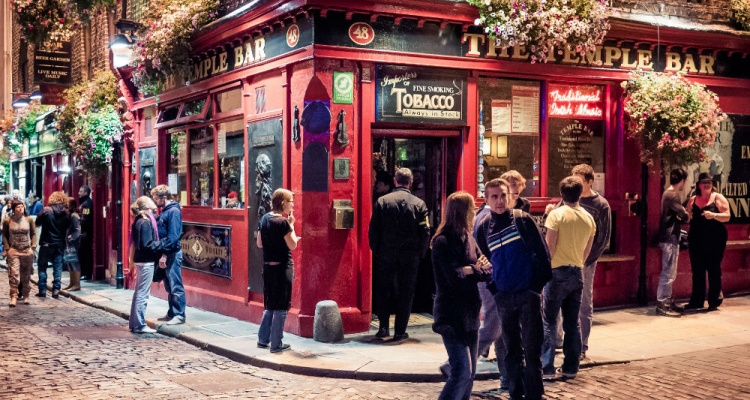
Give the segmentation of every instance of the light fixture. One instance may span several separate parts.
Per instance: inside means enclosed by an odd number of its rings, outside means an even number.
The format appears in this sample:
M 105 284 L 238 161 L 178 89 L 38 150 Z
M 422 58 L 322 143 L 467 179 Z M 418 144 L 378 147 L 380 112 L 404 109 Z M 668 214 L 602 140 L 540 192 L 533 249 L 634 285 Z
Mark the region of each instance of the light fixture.
M 34 100 L 41 100 L 43 96 L 42 95 L 41 91 L 37 89 L 38 90 L 34 90 L 29 97 L 29 99 Z
M 500 158 L 507 158 L 508 156 L 508 137 L 506 136 L 498 136 L 497 139 L 497 157 Z
M 26 107 L 29 105 L 29 99 L 25 97 L 24 97 L 16 99 L 12 104 L 12 107 L 18 109 Z
M 113 55 L 113 59 L 112 63 L 114 68 L 122 68 L 131 65 L 134 46 L 137 41 L 137 38 L 135 34 L 140 25 L 136 22 L 124 19 L 120 19 L 115 23 L 115 27 L 121 32 L 116 34 L 113 41 L 110 43 L 109 47 Z

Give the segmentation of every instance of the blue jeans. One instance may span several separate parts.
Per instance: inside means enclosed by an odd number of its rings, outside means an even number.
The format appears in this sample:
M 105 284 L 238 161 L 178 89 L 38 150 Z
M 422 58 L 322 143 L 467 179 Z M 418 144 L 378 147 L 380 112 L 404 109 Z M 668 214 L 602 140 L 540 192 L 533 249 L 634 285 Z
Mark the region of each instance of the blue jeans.
M 485 282 L 481 282 L 477 285 L 479 290 L 481 301 L 481 312 L 483 316 L 483 321 L 478 332 L 478 354 L 483 354 L 488 352 L 490 346 L 494 343 L 494 350 L 500 375 L 501 387 L 508 387 L 507 377 L 507 373 L 504 360 L 506 355 L 505 345 L 502 338 L 502 332 L 500 318 L 498 312 L 496 303 L 493 296 L 487 287 Z
M 510 397 L 529 400 L 540 400 L 544 392 L 542 374 L 541 352 L 543 336 L 541 309 L 541 294 L 529 290 L 518 293 L 509 293 L 499 292 L 494 297 L 497 305 L 502 327 L 502 335 L 506 348 L 505 365 L 507 371 Z
M 279 349 L 282 344 L 284 324 L 287 316 L 287 310 L 264 310 L 260 327 L 258 333 L 258 343 L 266 345 L 270 344 L 271 349 Z
M 564 361 L 562 367 L 562 372 L 570 374 L 577 374 L 580 365 L 581 343 L 581 332 L 579 320 L 579 315 L 583 285 L 583 273 L 582 268 L 571 266 L 563 266 L 552 269 L 552 278 L 546 285 L 544 291 L 544 342 L 542 350 L 543 370 L 545 374 L 555 374 L 555 369 L 556 327 L 560 311 L 562 311 L 562 322 L 564 334 L 563 347 Z
M 590 335 L 593 319 L 593 289 L 595 272 L 597 265 L 597 261 L 583 267 L 583 288 L 581 298 L 581 302 L 579 314 L 580 329 L 581 333 L 582 351 L 585 352 L 588 350 L 588 340 Z
M 448 354 L 451 372 L 439 396 L 439 400 L 469 400 L 472 392 L 473 382 L 476 372 L 478 333 L 475 331 L 470 333 L 468 342 L 464 339 L 457 338 L 452 335 L 442 335 L 443 342 Z
M 149 263 L 135 263 L 136 271 L 136 281 L 131 306 L 129 321 L 129 328 L 133 331 L 137 331 L 146 327 L 145 317 L 145 313 L 150 293 L 155 264 L 153 261 Z
M 657 292 L 657 301 L 672 304 L 672 290 L 673 284 L 676 278 L 679 253 L 679 243 L 658 243 L 662 253 L 662 265 Z
M 50 262 L 52 263 L 53 273 L 53 281 L 52 285 L 53 291 L 59 291 L 61 288 L 62 262 L 63 256 L 63 251 L 55 246 L 51 245 L 43 245 L 39 252 L 38 263 L 38 289 L 40 294 L 45 294 L 47 289 L 47 269 Z
M 163 280 L 165 289 L 168 293 L 168 301 L 169 309 L 167 313 L 168 318 L 172 318 L 176 316 L 185 318 L 186 298 L 181 271 L 183 255 L 182 251 L 178 251 L 177 253 L 169 254 L 167 258 L 166 278 Z

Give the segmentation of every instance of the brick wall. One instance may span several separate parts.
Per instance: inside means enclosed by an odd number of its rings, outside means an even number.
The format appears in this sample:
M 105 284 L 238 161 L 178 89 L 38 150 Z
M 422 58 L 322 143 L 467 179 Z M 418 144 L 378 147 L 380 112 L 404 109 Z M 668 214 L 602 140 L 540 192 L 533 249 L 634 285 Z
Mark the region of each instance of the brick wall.
M 728 23 L 731 15 L 730 0 L 612 0 L 612 6 L 625 12 L 644 13 L 666 16 L 671 16 L 678 17 L 704 23 Z

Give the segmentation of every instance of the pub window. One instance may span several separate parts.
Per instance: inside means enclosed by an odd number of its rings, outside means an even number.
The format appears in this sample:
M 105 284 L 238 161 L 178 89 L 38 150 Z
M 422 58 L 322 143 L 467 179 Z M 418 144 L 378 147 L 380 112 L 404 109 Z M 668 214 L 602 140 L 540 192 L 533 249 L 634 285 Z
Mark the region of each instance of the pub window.
M 548 132 L 548 163 L 547 192 L 550 197 L 559 197 L 559 182 L 570 174 L 572 168 L 576 165 L 585 163 L 591 165 L 595 172 L 594 190 L 604 195 L 604 174 L 605 104 L 605 87 L 598 85 L 582 85 L 549 83 L 547 90 Z
M 240 119 L 224 123 L 218 124 L 217 141 L 217 151 L 219 158 L 219 190 L 220 202 L 219 206 L 222 208 L 243 208 L 245 196 L 244 189 L 245 174 L 244 167 L 244 128 L 242 119 Z
M 520 196 L 527 197 L 537 197 L 541 195 L 539 170 L 541 145 L 540 136 L 540 102 L 541 82 L 535 81 L 517 80 L 485 77 L 479 79 L 479 132 L 480 136 L 479 149 L 479 195 L 483 198 L 484 184 L 510 170 L 517 170 L 527 179 L 526 187 Z
M 191 183 L 189 204 L 196 206 L 213 206 L 214 202 L 214 192 L 213 188 L 214 178 L 214 140 L 213 129 L 210 125 L 198 128 L 188 129 L 188 134 L 190 142 L 190 175 Z
M 170 131 L 168 136 L 170 145 L 169 152 L 168 177 L 168 184 L 170 188 L 170 192 L 178 195 L 179 202 L 182 206 L 187 205 L 187 165 L 188 160 L 187 153 L 187 131 L 180 129 L 175 129 Z
M 242 102 L 241 89 L 239 88 L 234 89 L 218 93 L 215 95 L 216 109 L 216 113 L 221 113 L 231 111 L 242 107 Z
M 183 107 L 181 117 L 187 117 L 202 114 L 206 105 L 206 98 L 202 98 L 191 101 L 186 102 Z
M 177 117 L 179 113 L 179 105 L 176 106 L 165 108 L 159 115 L 157 122 L 159 123 L 163 123 L 171 121 L 174 121 Z

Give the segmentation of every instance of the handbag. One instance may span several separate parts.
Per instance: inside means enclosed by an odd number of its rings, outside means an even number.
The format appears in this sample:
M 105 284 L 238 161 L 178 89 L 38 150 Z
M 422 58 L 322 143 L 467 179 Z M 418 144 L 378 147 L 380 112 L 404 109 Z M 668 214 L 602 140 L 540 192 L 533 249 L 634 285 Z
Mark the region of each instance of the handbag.
M 679 249 L 682 250 L 687 250 L 689 247 L 688 237 L 688 233 L 684 230 L 680 230 L 679 245 Z
M 70 264 L 79 262 L 77 251 L 75 247 L 71 245 L 67 245 L 65 249 L 63 255 L 63 262 L 66 263 Z

